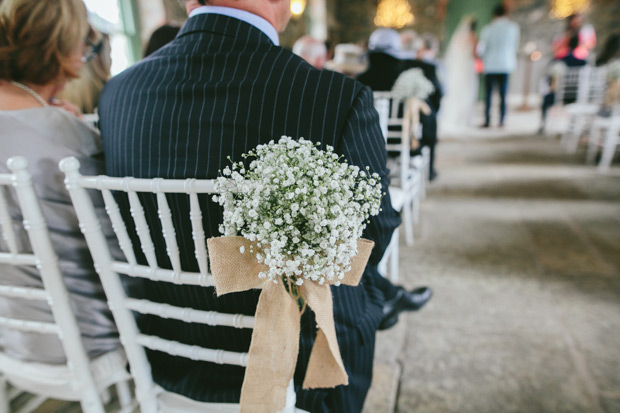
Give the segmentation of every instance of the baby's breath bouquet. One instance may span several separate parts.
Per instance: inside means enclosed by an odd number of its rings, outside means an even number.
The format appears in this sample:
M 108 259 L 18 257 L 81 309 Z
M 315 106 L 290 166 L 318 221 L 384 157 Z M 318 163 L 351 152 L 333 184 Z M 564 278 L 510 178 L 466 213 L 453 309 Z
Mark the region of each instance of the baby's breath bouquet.
M 224 236 L 241 235 L 252 243 L 251 252 L 242 247 L 240 252 L 255 254 L 257 262 L 266 264 L 268 271 L 259 273 L 260 278 L 301 286 L 307 279 L 322 285 L 326 283 L 337 285 L 351 267 L 351 260 L 357 253 L 357 241 L 361 236 L 369 217 L 379 213 L 382 194 L 379 176 L 349 165 L 327 145 L 325 152 L 310 141 L 283 136 L 278 142 L 271 141 L 243 155 L 246 161 L 233 164 L 222 171 L 222 176 L 216 180 L 216 190 L 220 194 L 213 199 L 224 207 L 224 221 L 219 230 Z
M 401 73 L 395 82 L 392 88 L 392 92 L 401 100 L 405 100 L 411 98 L 416 98 L 424 101 L 429 95 L 433 93 L 435 89 L 433 84 L 424 76 L 423 71 L 419 68 L 412 68 Z

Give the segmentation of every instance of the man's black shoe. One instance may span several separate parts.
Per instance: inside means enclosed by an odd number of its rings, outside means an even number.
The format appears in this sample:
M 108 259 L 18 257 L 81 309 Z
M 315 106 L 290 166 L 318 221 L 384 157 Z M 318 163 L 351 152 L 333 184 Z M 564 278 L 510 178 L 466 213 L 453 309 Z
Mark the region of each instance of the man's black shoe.
M 433 181 L 438 177 L 438 173 L 434 170 L 430 172 L 429 177 L 429 181 Z
M 400 287 L 395 297 L 385 302 L 383 308 L 383 318 L 378 328 L 380 330 L 384 330 L 390 328 L 397 323 L 399 314 L 404 311 L 416 311 L 423 307 L 430 299 L 432 295 L 432 289 L 428 287 L 422 287 L 415 289 L 410 292 L 406 291 L 403 287 Z

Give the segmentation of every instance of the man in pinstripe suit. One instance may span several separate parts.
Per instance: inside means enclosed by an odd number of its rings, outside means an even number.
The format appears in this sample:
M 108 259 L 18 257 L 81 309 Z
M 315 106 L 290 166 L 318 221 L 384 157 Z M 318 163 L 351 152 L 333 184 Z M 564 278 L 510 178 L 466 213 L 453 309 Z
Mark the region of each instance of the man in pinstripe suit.
M 278 46 L 278 32 L 284 29 L 290 17 L 289 0 L 213 0 L 205 7 L 188 6 L 190 17 L 174 41 L 110 81 L 102 94 L 100 105 L 101 127 L 105 148 L 107 174 L 114 176 L 181 178 L 215 178 L 231 157 L 236 162 L 242 153 L 283 135 L 307 138 L 324 146 L 331 145 L 351 163 L 381 174 L 384 192 L 388 187 L 385 149 L 370 89 L 340 74 L 317 70 L 290 52 Z M 382 306 L 386 297 L 376 286 L 379 275 L 376 268 L 400 219 L 386 194 L 382 202 L 382 213 L 370 221 L 364 235 L 377 243 L 359 287 L 333 287 L 334 311 L 338 341 L 350 384 L 332 389 L 300 390 L 316 330 L 312 312 L 307 310 L 302 317 L 299 359 L 295 376 L 299 408 L 312 411 L 356 412 L 361 410 L 371 379 L 376 328 L 383 317 Z M 150 351 L 154 380 L 164 388 L 196 400 L 218 402 L 237 402 L 243 377 L 243 368 L 192 361 Z M 259 292 L 252 291 L 215 298 L 213 289 L 178 286 L 154 282 L 142 282 L 131 294 L 174 305 L 232 313 L 254 314 Z M 139 319 L 140 328 L 146 332 L 156 330 L 165 337 L 185 343 L 236 351 L 248 351 L 251 331 L 219 327 L 198 326 L 146 316 Z M 188 219 L 189 209 L 186 198 L 172 196 L 169 202 L 183 213 L 173 217 L 185 270 L 197 271 Z M 160 264 L 166 266 L 168 262 L 155 203 L 145 195 L 142 199 Z M 222 217 L 219 207 L 205 198 L 203 206 L 206 237 L 217 236 Z

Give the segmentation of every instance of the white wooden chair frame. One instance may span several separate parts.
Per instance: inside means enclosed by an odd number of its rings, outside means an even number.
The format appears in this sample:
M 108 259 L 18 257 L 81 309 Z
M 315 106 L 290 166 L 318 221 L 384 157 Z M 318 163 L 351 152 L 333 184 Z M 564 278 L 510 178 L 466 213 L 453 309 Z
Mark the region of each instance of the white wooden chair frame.
M 198 402 L 164 390 L 153 382 L 150 368 L 144 348 L 164 352 L 172 355 L 213 363 L 246 366 L 248 354 L 193 346 L 140 333 L 131 311 L 195 323 L 240 328 L 254 328 L 254 317 L 240 314 L 226 314 L 180 307 L 127 297 L 118 274 L 172 283 L 207 287 L 214 285 L 212 276 L 208 272 L 206 244 L 198 195 L 214 193 L 214 182 L 210 180 L 188 180 L 117 178 L 102 176 L 82 176 L 79 172 L 79 162 L 74 158 L 65 158 L 60 163 L 60 168 L 66 175 L 65 184 L 71 196 L 80 224 L 98 271 L 125 348 L 136 387 L 136 394 L 142 413 L 169 412 L 239 412 L 239 404 L 207 403 Z M 182 271 L 171 213 L 165 194 L 188 194 L 190 202 L 190 216 L 195 253 L 200 271 L 196 273 Z M 173 269 L 160 268 L 157 263 L 153 244 L 143 208 L 136 192 L 155 193 L 167 252 Z M 101 191 L 113 228 L 126 261 L 119 261 L 112 258 L 88 193 L 87 188 Z M 125 192 L 128 196 L 131 212 L 142 249 L 148 264 L 143 266 L 137 263 L 131 242 L 117 204 L 111 191 Z M 291 379 L 287 394 L 287 404 L 283 412 L 294 412 L 296 397 Z
M 37 266 L 45 289 L 4 285 L 0 285 L 0 296 L 32 300 L 47 301 L 54 319 L 54 323 L 11 319 L 0 315 L 0 326 L 27 332 L 59 335 L 67 360 L 66 366 L 31 362 L 15 359 L 0 351 L 0 412 L 9 412 L 9 401 L 25 390 L 36 395 L 19 411 L 32 411 L 48 398 L 79 401 L 84 412 L 104 413 L 104 399 L 109 399 L 108 386 L 116 384 L 121 407 L 126 411 L 132 409 L 132 398 L 127 381 L 131 378 L 126 371 L 126 359 L 122 350 L 110 352 L 91 360 L 87 357 L 76 320 L 70 305 L 70 300 L 58 264 L 58 259 L 52 245 L 46 223 L 27 168 L 27 161 L 20 156 L 8 159 L 7 166 L 13 173 L 0 175 L 0 225 L 5 243 L 8 247 L 8 252 L 0 252 L 0 263 L 19 266 Z M 18 250 L 18 244 L 7 205 L 4 189 L 10 186 L 14 188 L 23 216 L 24 227 L 27 232 L 33 253 L 23 253 Z M 12 392 L 6 393 L 7 382 L 13 386 Z
M 598 169 L 599 172 L 604 173 L 609 170 L 615 153 L 620 143 L 620 105 L 617 105 L 612 108 L 611 115 L 608 117 L 597 116 L 592 123 L 588 139 L 588 147 L 586 157 L 586 163 L 593 163 L 598 149 L 602 148 Z
M 400 101 L 390 92 L 374 92 L 375 107 L 379 115 L 380 125 L 386 141 L 386 150 L 399 151 L 398 167 L 399 171 L 389 188 L 393 208 L 397 211 L 402 212 L 406 244 L 411 247 L 414 242 L 413 226 L 419 221 L 420 200 L 426 195 L 426 187 L 429 152 L 428 147 L 422 150 L 423 155 L 412 158 L 410 155 L 411 143 L 419 129 L 419 110 L 412 99 L 405 102 L 402 118 L 398 116 Z M 397 228 L 379 266 L 379 271 L 383 274 L 389 274 L 389 278 L 394 282 L 398 281 L 399 237 L 399 229 Z M 388 138 L 398 138 L 400 142 L 393 144 L 388 142 Z M 400 130 L 390 131 L 388 126 L 399 126 Z
M 576 153 L 578 146 L 580 137 L 591 123 L 602 104 L 604 99 L 606 84 L 606 67 L 594 67 L 586 66 L 575 69 L 571 68 L 575 72 L 578 78 L 577 101 L 564 106 L 568 116 L 568 126 L 562 135 L 561 144 L 568 153 Z
M 375 103 L 380 119 L 380 123 L 386 142 L 386 150 L 399 151 L 400 155 L 398 162 L 398 175 L 394 177 L 390 190 L 395 193 L 397 198 L 401 196 L 405 197 L 402 203 L 403 222 L 405 233 L 406 243 L 409 247 L 414 244 L 413 225 L 419 220 L 419 210 L 424 184 L 427 178 L 424 166 L 426 162 L 423 156 L 410 157 L 411 141 L 416 138 L 419 128 L 419 111 L 413 99 L 407 100 L 404 105 L 403 116 L 399 117 L 400 100 L 390 92 L 374 92 Z M 389 126 L 399 126 L 400 130 L 389 131 Z M 388 139 L 394 138 L 399 139 L 399 143 L 389 143 Z

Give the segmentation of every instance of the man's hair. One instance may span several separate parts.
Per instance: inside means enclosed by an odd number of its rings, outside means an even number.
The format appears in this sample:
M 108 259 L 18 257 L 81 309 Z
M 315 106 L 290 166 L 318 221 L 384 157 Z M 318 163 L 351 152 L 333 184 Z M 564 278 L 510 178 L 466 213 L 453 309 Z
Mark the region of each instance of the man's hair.
M 499 4 L 494 8 L 493 12 L 493 16 L 498 17 L 500 17 L 506 15 L 507 11 L 504 5 L 503 4 Z
M 0 79 L 28 82 L 41 85 L 53 81 L 61 76 L 72 78 L 79 76 L 67 61 L 70 55 L 85 39 L 89 28 L 86 9 L 82 0 L 58 0 L 50 2 L 37 0 L 2 0 L 0 4 Z

